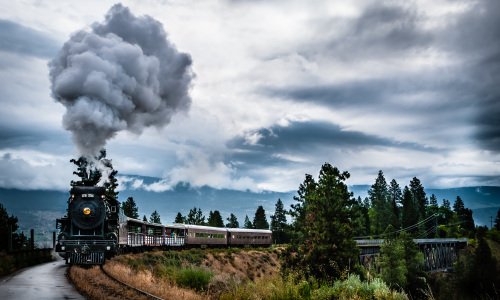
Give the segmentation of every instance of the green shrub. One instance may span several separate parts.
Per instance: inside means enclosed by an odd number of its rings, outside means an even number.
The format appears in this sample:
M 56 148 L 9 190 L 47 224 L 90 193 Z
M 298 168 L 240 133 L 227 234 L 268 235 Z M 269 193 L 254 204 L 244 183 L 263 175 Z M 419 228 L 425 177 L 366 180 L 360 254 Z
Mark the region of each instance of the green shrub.
M 190 288 L 199 291 L 205 289 L 208 285 L 214 274 L 210 272 L 200 268 L 187 268 L 180 270 L 175 279 L 178 285 L 184 287 Z
M 386 300 L 393 299 L 408 299 L 407 294 L 391 291 L 389 288 L 380 278 L 376 278 L 368 282 L 366 281 L 361 281 L 359 275 L 349 275 L 346 280 L 336 280 L 333 286 L 333 294 L 336 299 L 388 299 Z

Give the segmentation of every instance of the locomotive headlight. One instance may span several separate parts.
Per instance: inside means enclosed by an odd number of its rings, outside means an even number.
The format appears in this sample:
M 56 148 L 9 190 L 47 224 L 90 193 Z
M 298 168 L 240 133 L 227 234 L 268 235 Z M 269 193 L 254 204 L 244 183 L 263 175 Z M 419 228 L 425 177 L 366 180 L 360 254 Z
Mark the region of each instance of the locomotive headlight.
M 110 251 L 108 250 L 111 250 L 111 248 L 112 247 L 108 246 L 107 245 L 106 250 Z
M 61 250 L 64 251 L 65 250 L 65 246 L 61 246 Z
M 90 208 L 86 207 L 83 209 L 83 213 L 86 215 L 89 215 L 91 212 Z

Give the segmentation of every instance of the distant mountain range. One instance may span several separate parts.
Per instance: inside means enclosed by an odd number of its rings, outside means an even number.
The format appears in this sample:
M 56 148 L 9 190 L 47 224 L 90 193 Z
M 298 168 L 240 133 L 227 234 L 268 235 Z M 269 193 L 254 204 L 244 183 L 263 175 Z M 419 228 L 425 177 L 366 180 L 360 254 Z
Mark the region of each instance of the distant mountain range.
M 243 226 L 246 214 L 252 221 L 258 205 L 262 205 L 266 211 L 268 217 L 274 213 L 276 201 L 282 199 L 286 209 L 292 204 L 295 191 L 282 193 L 276 192 L 261 192 L 241 191 L 222 189 L 216 189 L 208 187 L 194 188 L 186 184 L 180 184 L 171 190 L 160 192 L 147 191 L 143 189 L 127 189 L 120 191 L 119 199 L 122 203 L 129 197 L 133 197 L 139 209 L 140 216 L 146 215 L 148 219 L 154 209 L 160 214 L 162 223 L 168 224 L 173 222 L 178 211 L 187 216 L 190 209 L 194 207 L 201 208 L 207 219 L 210 210 L 219 210 L 224 219 L 232 213 L 236 215 L 241 226 Z M 55 219 L 61 217 L 66 213 L 67 203 L 69 192 L 52 191 L 41 190 L 29 191 L 0 188 L 0 201 L 10 214 L 18 217 L 21 230 L 28 234 L 31 228 L 35 229 L 36 240 L 51 240 L 55 225 Z M 490 225 L 490 215 L 494 220 L 500 207 L 500 187 L 464 187 L 462 188 L 438 189 L 425 189 L 427 196 L 436 195 L 440 206 L 443 199 L 448 199 L 452 206 L 457 196 L 461 197 L 466 207 L 473 210 L 473 216 L 477 226 Z M 355 185 L 348 188 L 357 196 L 366 197 L 370 185 Z M 143 180 L 144 183 L 151 183 L 160 180 L 157 178 L 133 176 L 134 178 Z

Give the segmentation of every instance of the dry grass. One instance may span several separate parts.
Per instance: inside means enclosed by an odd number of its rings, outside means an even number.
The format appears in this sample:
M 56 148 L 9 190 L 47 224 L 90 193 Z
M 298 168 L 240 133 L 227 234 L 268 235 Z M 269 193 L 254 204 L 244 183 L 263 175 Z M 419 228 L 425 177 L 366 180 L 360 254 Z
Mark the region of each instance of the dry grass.
M 191 290 L 178 287 L 170 281 L 164 279 L 153 277 L 151 270 L 142 270 L 138 272 L 131 269 L 130 267 L 123 264 L 117 260 L 112 259 L 106 262 L 104 269 L 112 276 L 126 283 L 144 291 L 165 299 L 180 299 L 185 300 L 204 299 L 204 297 Z
M 192 263 L 184 260 L 178 270 L 185 268 L 201 268 L 213 273 L 213 277 L 207 287 L 202 292 L 196 292 L 195 290 L 178 286 L 172 276 L 165 276 L 165 273 L 159 272 L 161 262 L 165 260 L 165 252 L 160 251 L 138 254 L 131 254 L 121 255 L 107 261 L 104 267 L 105 271 L 119 280 L 144 291 L 165 299 L 216 299 L 225 294 L 235 295 L 240 291 L 245 291 L 255 295 L 254 289 L 248 290 L 248 285 L 266 287 L 269 282 L 276 282 L 278 278 L 279 267 L 277 251 L 263 250 L 238 250 L 215 250 L 191 251 L 179 252 L 179 257 L 185 257 L 196 256 Z M 132 295 L 106 296 L 112 291 L 124 288 L 109 280 L 101 283 L 98 277 L 99 269 L 90 269 L 72 268 L 72 277 L 77 287 L 89 295 L 91 299 L 140 299 Z M 131 266 L 130 261 L 138 262 Z
M 83 268 L 76 266 L 71 267 L 69 276 L 77 288 L 87 296 L 88 298 L 98 300 L 104 300 L 108 299 L 112 300 L 127 299 L 147 299 L 147 297 L 139 294 L 132 290 L 126 289 L 119 284 L 106 277 L 99 268 L 100 267 L 95 266 L 91 268 Z
M 277 254 L 272 252 L 264 251 L 248 250 L 250 251 L 241 251 L 238 253 L 212 253 L 208 254 L 204 264 L 211 269 L 216 275 L 225 276 L 228 274 L 239 278 L 242 280 L 248 279 L 253 281 L 259 278 L 271 278 L 279 271 L 278 266 L 279 264 Z

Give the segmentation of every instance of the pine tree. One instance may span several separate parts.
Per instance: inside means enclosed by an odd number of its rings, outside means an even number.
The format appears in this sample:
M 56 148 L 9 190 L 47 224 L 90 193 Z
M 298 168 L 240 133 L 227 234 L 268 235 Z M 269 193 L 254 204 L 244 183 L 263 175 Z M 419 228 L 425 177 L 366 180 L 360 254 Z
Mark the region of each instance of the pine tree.
M 500 231 L 500 208 L 497 213 L 497 215 L 494 221 L 494 228 L 499 231 Z
M 453 211 L 457 213 L 457 215 L 460 215 L 464 209 L 465 208 L 463 200 L 459 197 L 461 196 L 457 196 L 456 200 L 453 206 Z
M 158 212 L 155 210 L 151 215 L 149 221 L 150 223 L 154 223 L 161 224 L 160 216 Z
M 305 227 L 305 217 L 308 211 L 308 205 L 311 200 L 310 198 L 313 197 L 316 187 L 316 183 L 311 175 L 307 174 L 306 173 L 304 182 L 300 184 L 297 192 L 298 196 L 294 196 L 293 199 L 299 203 L 291 204 L 291 209 L 289 212 L 293 220 L 292 226 L 294 227 L 294 232 L 300 232 L 301 228 Z
M 208 222 L 208 226 L 217 227 L 224 227 L 223 221 L 219 211 L 217 210 L 213 211 L 215 212 L 210 211 L 209 214 Z
M 304 184 L 300 188 L 306 187 L 298 201 L 306 199 L 297 206 L 292 206 L 292 211 L 295 216 L 294 225 L 298 238 L 293 241 L 292 246 L 283 253 L 283 269 L 284 273 L 297 271 L 306 277 L 313 277 L 331 282 L 346 273 L 359 269 L 358 260 L 359 250 L 353 238 L 353 229 L 348 225 L 353 216 L 351 210 L 354 200 L 344 181 L 350 177 L 348 172 L 341 172 L 326 162 L 321 168 L 317 184 L 313 184 L 307 174 Z
M 393 179 L 390 184 L 389 191 L 389 199 L 390 205 L 392 208 L 392 213 L 390 223 L 396 230 L 401 228 L 400 212 L 399 209 L 398 204 L 401 204 L 402 200 L 402 193 L 401 189 L 399 185 L 395 179 Z
M 256 229 L 269 229 L 269 225 L 263 206 L 260 206 L 258 207 L 253 220 L 253 227 Z
M 368 192 L 372 206 L 373 210 L 373 214 L 372 224 L 374 228 L 374 233 L 379 234 L 385 231 L 385 230 L 392 220 L 394 223 L 396 217 L 391 215 L 394 214 L 392 205 L 388 202 L 389 192 L 388 186 L 383 173 L 381 169 L 375 182 L 371 187 Z
M 429 199 L 428 214 L 429 215 L 433 215 L 438 213 L 439 207 L 437 200 L 437 198 L 433 193 Z
M 254 229 L 252 222 L 250 221 L 248 215 L 246 215 L 244 223 L 244 228 L 247 229 Z
M 239 228 L 239 223 L 236 216 L 232 213 L 231 213 L 229 218 L 227 218 L 228 223 L 226 225 L 227 228 Z
M 284 207 L 282 202 L 279 198 L 275 206 L 275 211 L 274 215 L 271 216 L 271 227 L 273 239 L 279 244 L 289 242 L 285 240 L 287 222 Z
M 9 216 L 6 209 L 4 208 L 2 204 L 0 204 L 0 251 L 3 250 L 7 250 L 8 245 L 9 225 L 11 226 L 11 232 L 13 241 L 14 239 L 16 234 L 15 232 L 18 228 L 17 221 L 18 223 L 18 218 L 13 216 L 14 215 Z M 13 249 L 16 248 L 13 242 Z
M 204 217 L 201 208 L 198 208 L 198 210 L 195 206 L 193 209 L 191 209 L 186 219 L 186 223 L 188 224 L 195 225 L 205 225 L 205 215 Z
M 138 208 L 133 198 L 134 197 L 129 197 L 122 205 L 122 209 L 125 216 L 136 219 L 139 219 Z
M 148 220 L 145 214 L 143 217 L 143 221 L 146 222 L 148 222 Z
M 428 202 L 424 188 L 418 178 L 415 177 L 411 180 L 410 185 L 410 189 L 414 198 L 414 202 L 416 203 L 418 219 L 424 220 L 427 217 L 426 214 Z
M 416 204 L 412 193 L 410 189 L 406 186 L 405 186 L 403 194 L 402 220 L 402 225 L 403 229 L 407 228 L 418 223 L 417 205 Z M 417 231 L 413 229 L 412 230 L 408 230 L 408 232 L 413 233 Z
M 378 261 L 378 265 L 380 268 L 380 277 L 385 282 L 393 289 L 405 287 L 407 283 L 406 275 L 408 274 L 408 270 L 406 266 L 404 247 L 399 240 L 390 234 L 394 232 L 394 229 L 390 224 L 387 229 L 388 234 L 380 248 L 381 254 Z
M 174 223 L 178 223 L 181 224 L 186 223 L 186 218 L 182 216 L 182 215 L 179 211 L 174 221 Z
M 69 161 L 77 166 L 77 171 L 72 173 L 81 179 L 78 181 L 71 181 L 70 186 L 96 186 L 101 181 L 102 175 L 102 171 L 106 171 L 108 177 L 103 184 L 106 190 L 106 195 L 111 198 L 117 200 L 119 192 L 116 190 L 118 186 L 118 181 L 116 178 L 118 171 L 113 169 L 112 162 L 110 159 L 106 159 L 106 150 L 102 149 L 97 157 L 95 157 L 93 161 L 89 161 L 86 157 L 81 156 L 78 160 L 72 159 Z M 101 170 L 95 165 L 100 165 Z

